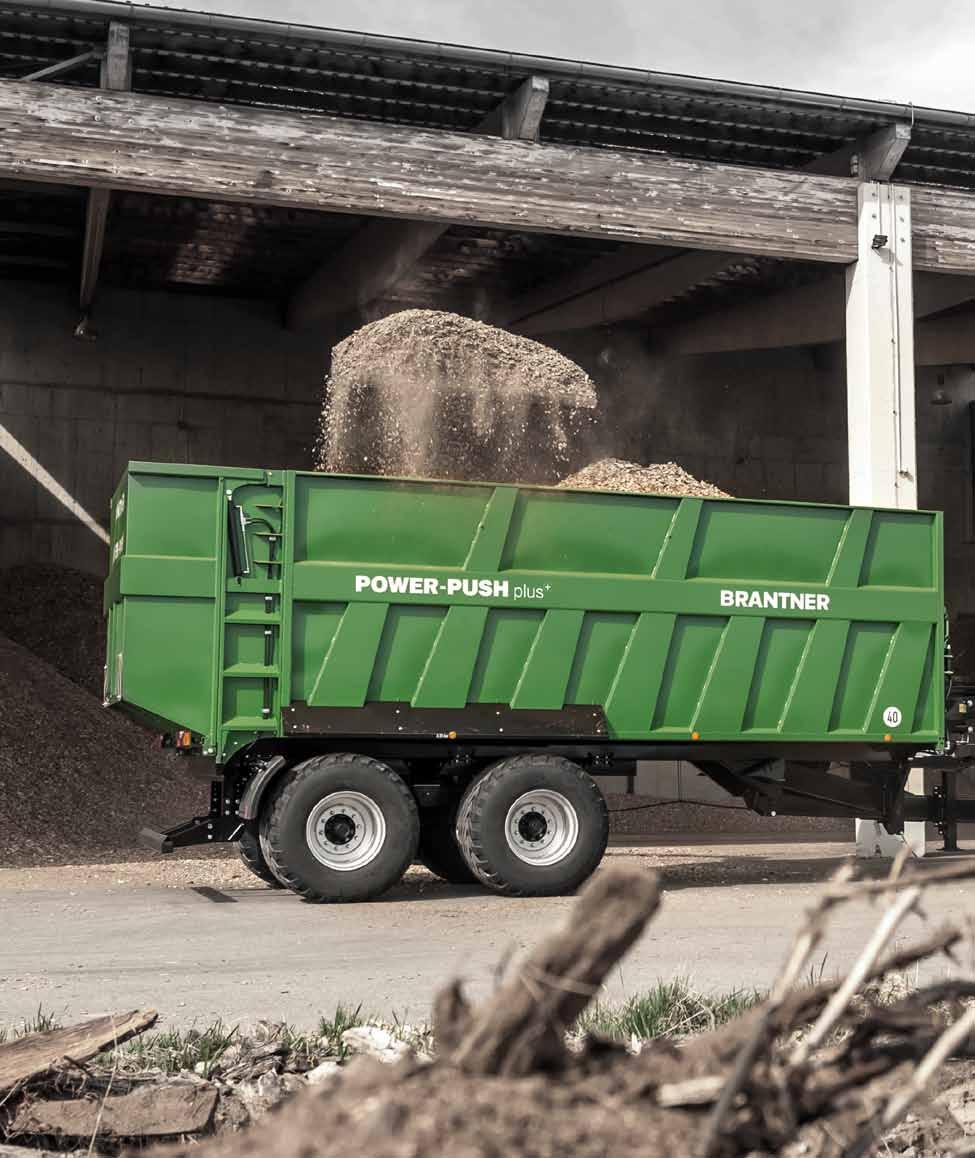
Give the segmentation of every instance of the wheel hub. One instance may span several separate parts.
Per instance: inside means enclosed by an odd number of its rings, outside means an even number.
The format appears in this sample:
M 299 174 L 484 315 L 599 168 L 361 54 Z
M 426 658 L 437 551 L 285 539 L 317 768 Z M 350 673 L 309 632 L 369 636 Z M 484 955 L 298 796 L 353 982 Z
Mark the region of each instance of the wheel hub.
M 563 794 L 549 789 L 535 789 L 522 795 L 510 806 L 505 823 L 505 835 L 509 849 L 521 860 L 534 866 L 541 867 L 556 864 L 570 854 L 577 842 L 579 834 L 579 819 L 574 807 Z
M 326 841 L 337 846 L 342 846 L 347 844 L 354 838 L 356 831 L 355 821 L 350 817 L 344 814 L 331 815 L 324 822 L 323 830 Z
M 379 853 L 386 839 L 386 823 L 382 810 L 372 798 L 355 791 L 344 790 L 328 794 L 312 808 L 306 823 L 305 833 L 307 846 L 314 857 L 326 867 L 339 871 L 352 871 L 366 867 Z

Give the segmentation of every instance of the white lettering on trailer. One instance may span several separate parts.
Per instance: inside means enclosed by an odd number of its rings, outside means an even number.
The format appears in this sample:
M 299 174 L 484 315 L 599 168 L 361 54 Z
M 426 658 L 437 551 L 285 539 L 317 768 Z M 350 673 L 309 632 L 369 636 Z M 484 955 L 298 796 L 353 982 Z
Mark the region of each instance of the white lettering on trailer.
M 417 596 L 459 595 L 472 598 L 509 599 L 512 593 L 509 581 L 478 578 L 456 577 L 442 581 L 432 577 L 357 574 L 354 579 L 354 589 L 356 594 L 367 592 L 380 595 L 399 594 Z M 514 594 L 517 599 L 542 599 L 549 588 L 529 588 L 517 587 Z
M 751 608 L 771 610 L 814 611 L 828 611 L 830 607 L 830 595 L 815 593 L 802 593 L 781 591 L 730 589 L 722 589 L 719 596 L 721 608 Z

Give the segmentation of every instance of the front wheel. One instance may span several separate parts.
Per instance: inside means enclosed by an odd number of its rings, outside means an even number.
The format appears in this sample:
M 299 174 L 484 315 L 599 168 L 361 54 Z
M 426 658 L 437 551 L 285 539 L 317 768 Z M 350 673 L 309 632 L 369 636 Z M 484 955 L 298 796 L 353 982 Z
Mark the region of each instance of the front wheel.
M 377 896 L 399 881 L 416 855 L 420 830 L 417 806 L 407 785 L 391 768 L 377 760 L 352 754 L 339 754 L 310 758 L 282 776 L 263 814 L 261 824 L 261 846 L 272 872 L 284 885 L 311 901 L 360 901 Z
M 479 880 L 494 891 L 516 895 L 553 895 L 573 891 L 592 873 L 604 855 L 608 839 L 608 814 L 604 798 L 594 781 L 581 768 L 561 756 L 523 755 L 500 761 L 475 780 L 462 801 L 457 818 L 457 840 L 466 862 Z
M 279 889 L 283 887 L 281 883 L 275 876 L 268 864 L 257 837 L 245 828 L 237 842 L 237 848 L 240 859 L 247 869 L 271 888 Z

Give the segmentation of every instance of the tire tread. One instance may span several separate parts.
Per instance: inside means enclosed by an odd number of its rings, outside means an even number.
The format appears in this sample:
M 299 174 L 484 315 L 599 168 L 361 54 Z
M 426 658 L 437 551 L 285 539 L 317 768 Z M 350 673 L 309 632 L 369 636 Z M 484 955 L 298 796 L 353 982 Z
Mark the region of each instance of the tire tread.
M 402 778 L 386 765 L 374 758 L 348 753 L 333 753 L 328 755 L 312 757 L 282 774 L 272 791 L 272 796 L 262 815 L 262 848 L 272 872 L 281 884 L 309 901 L 316 902 L 342 901 L 347 898 L 321 892 L 305 882 L 298 873 L 287 866 L 280 840 L 281 821 L 306 771 L 313 768 L 326 768 L 339 764 L 354 764 L 367 767 L 384 777 L 407 802 L 407 809 L 418 816 L 417 805 L 412 793 Z
M 605 801 L 597 785 L 585 771 L 564 757 L 542 754 L 525 754 L 504 759 L 491 766 L 470 785 L 459 806 L 457 824 L 457 839 L 462 855 L 478 880 L 493 891 L 510 896 L 532 895 L 529 889 L 517 887 L 506 880 L 492 867 L 477 836 L 484 805 L 508 770 L 524 765 L 557 768 L 563 771 L 571 770 L 585 788 L 593 794 L 601 807 L 605 810 Z

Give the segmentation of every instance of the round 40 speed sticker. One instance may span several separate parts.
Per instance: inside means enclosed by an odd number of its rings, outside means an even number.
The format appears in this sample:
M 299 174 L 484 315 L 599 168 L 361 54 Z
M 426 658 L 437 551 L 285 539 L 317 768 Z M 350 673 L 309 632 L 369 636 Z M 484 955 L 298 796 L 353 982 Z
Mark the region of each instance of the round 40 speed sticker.
M 903 719 L 901 710 L 895 706 L 889 706 L 883 710 L 883 721 L 886 726 L 890 728 L 896 728 L 901 724 Z

